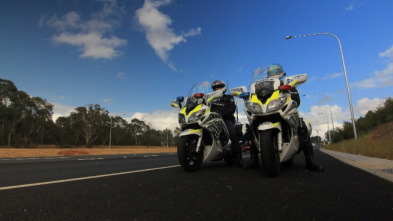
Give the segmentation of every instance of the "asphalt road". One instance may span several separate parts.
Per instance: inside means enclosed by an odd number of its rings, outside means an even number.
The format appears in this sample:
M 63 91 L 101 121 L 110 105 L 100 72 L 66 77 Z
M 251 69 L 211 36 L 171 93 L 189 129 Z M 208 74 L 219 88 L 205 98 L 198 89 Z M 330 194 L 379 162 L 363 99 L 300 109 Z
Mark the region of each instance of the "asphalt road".
M 325 172 L 311 172 L 304 169 L 305 164 L 303 155 L 298 155 L 292 167 L 282 169 L 280 176 L 273 178 L 268 177 L 258 169 L 245 170 L 219 162 L 207 164 L 199 171 L 187 174 L 179 166 L 167 167 L 178 163 L 174 154 L 135 156 L 90 157 L 83 158 L 12 160 L 0 161 L 0 220 L 393 220 L 393 183 L 343 163 L 316 150 L 316 160 L 326 168 Z M 17 185 L 78 178 L 79 177 L 91 177 L 86 179 L 17 188 Z M 118 173 L 117 175 L 98 177 L 98 175 Z M 141 171 L 149 168 L 161 168 L 156 170 Z M 6 185 L 16 188 L 4 189 Z

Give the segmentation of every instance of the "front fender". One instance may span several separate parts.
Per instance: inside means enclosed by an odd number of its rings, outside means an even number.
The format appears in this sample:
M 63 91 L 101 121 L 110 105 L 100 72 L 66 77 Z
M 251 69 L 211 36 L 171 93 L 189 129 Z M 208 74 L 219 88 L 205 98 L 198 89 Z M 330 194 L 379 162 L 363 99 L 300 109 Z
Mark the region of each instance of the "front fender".
M 202 136 L 202 129 L 187 129 L 183 131 L 179 134 L 179 137 L 191 135 L 196 135 L 200 137 Z
M 273 123 L 271 122 L 265 122 L 259 125 L 258 126 L 258 131 L 273 130 L 273 129 L 278 130 L 277 136 L 278 146 L 278 151 L 281 152 L 282 152 L 282 133 L 281 135 L 282 127 L 280 122 Z
M 273 123 L 271 122 L 265 122 L 263 123 L 258 126 L 258 130 L 262 131 L 267 130 L 274 129 L 278 129 L 280 133 L 282 129 L 281 124 L 280 122 Z
M 202 129 L 187 129 L 183 131 L 179 134 L 179 138 L 180 137 L 192 135 L 197 135 L 199 137 L 198 140 L 196 150 L 197 154 L 200 150 L 200 149 L 202 141 L 202 136 L 203 132 Z

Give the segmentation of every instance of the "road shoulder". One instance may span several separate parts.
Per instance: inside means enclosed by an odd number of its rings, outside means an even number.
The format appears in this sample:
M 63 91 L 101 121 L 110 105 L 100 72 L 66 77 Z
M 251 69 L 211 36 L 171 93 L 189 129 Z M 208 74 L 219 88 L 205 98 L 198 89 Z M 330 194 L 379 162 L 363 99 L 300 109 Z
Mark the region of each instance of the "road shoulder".
M 333 157 L 343 162 L 351 165 L 373 174 L 387 180 L 391 182 L 393 182 L 393 160 L 389 160 L 370 157 L 364 156 L 345 153 L 334 151 L 328 150 L 321 148 L 320 151 Z

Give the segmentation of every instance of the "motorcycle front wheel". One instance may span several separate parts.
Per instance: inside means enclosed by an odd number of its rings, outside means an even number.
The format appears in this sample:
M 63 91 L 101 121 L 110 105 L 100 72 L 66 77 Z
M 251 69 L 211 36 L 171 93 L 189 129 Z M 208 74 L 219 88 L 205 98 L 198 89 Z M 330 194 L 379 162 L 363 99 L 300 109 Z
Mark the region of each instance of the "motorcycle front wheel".
M 259 131 L 259 138 L 261 153 L 261 158 L 263 166 L 265 171 L 269 176 L 273 177 L 278 175 L 280 171 L 280 159 L 278 151 L 277 133 L 275 131 L 271 130 L 268 130 L 264 131 Z
M 189 172 L 196 171 L 201 167 L 203 159 L 203 149 L 200 149 L 199 153 L 196 152 L 197 143 L 199 137 L 197 136 L 183 136 L 182 138 L 181 136 L 178 144 L 177 151 L 178 160 L 181 166 L 185 171 Z

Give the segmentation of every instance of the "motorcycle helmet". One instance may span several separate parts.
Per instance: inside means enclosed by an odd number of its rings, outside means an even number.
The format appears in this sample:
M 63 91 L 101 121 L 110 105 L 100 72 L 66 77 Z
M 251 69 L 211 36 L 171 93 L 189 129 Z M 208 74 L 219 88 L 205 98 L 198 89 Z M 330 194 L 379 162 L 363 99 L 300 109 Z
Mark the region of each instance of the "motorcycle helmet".
M 220 80 L 215 80 L 212 84 L 211 86 L 214 92 L 215 91 L 222 91 L 224 94 L 226 91 L 226 86 L 224 82 Z
M 273 65 L 269 65 L 267 69 L 267 74 L 269 78 L 277 78 L 281 79 L 287 74 L 284 71 L 282 66 L 278 64 L 271 64 Z

